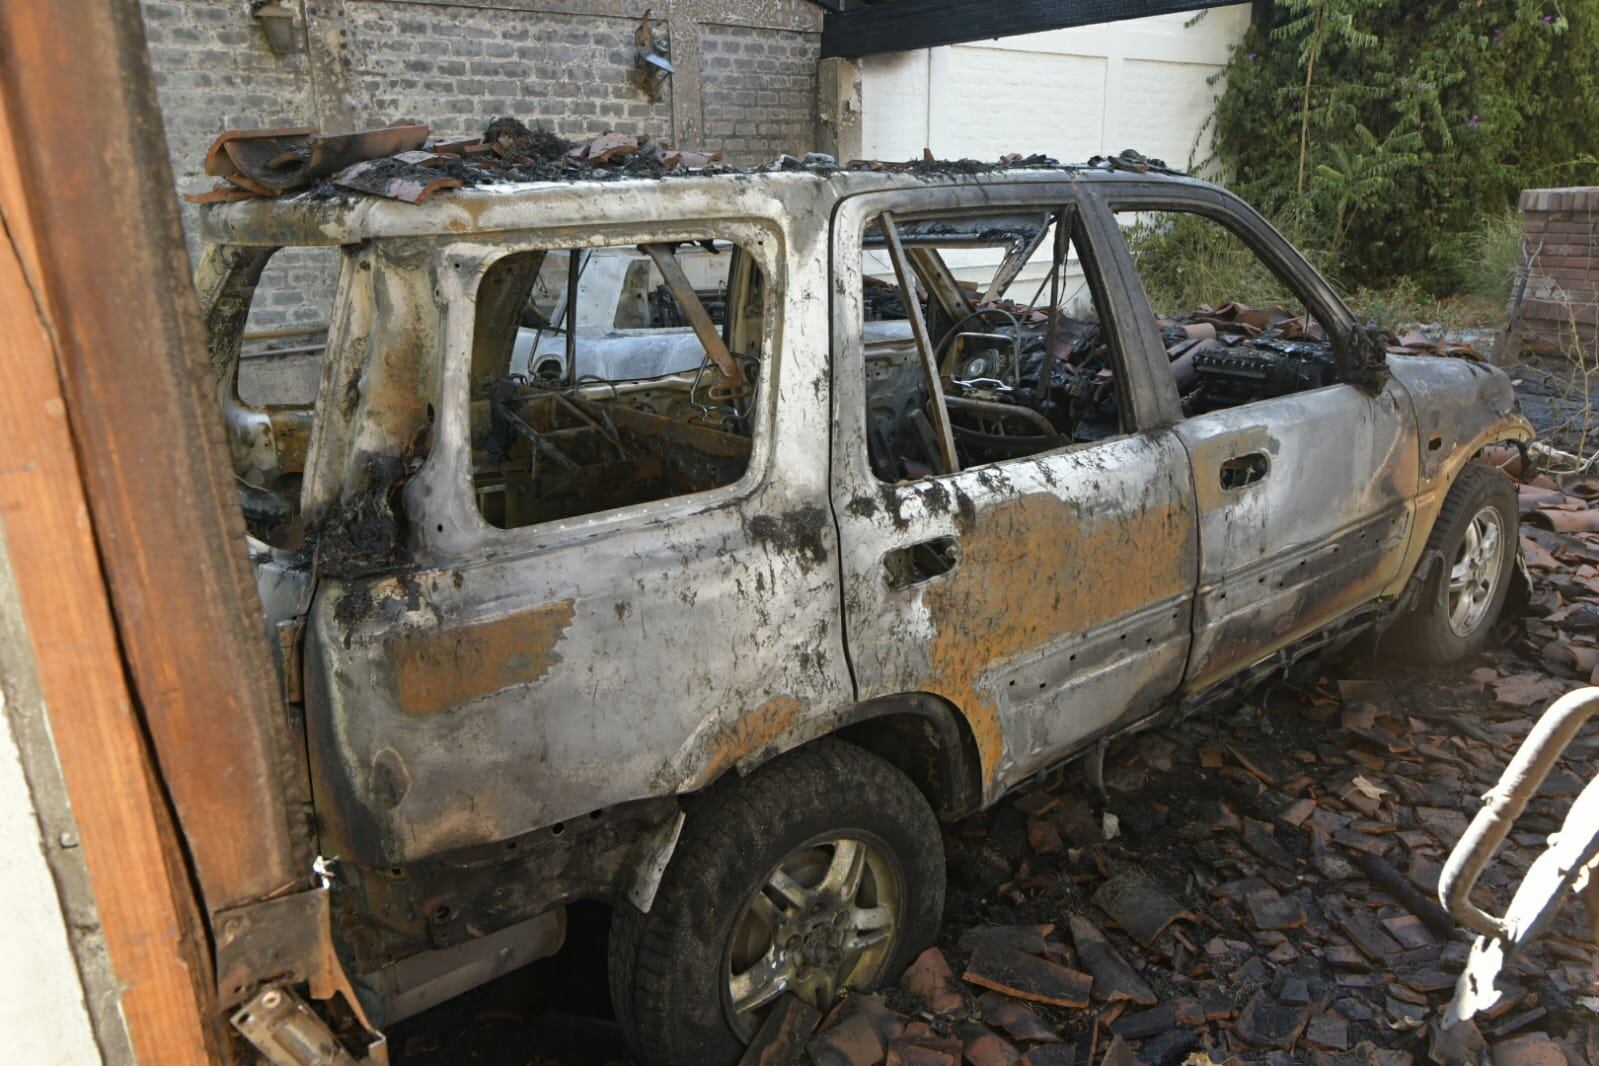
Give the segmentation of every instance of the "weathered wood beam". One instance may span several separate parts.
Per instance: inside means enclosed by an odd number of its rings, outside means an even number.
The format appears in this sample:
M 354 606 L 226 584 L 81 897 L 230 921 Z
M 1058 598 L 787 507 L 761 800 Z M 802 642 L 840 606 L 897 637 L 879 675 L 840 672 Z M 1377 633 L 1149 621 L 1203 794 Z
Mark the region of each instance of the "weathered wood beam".
M 16 164 L 19 146 L 4 108 L 0 108 L 0 361 L 6 380 L 0 391 L 0 419 L 8 438 L 0 459 L 0 522 L 27 648 L 12 648 L 7 660 L 33 662 L 32 678 L 0 673 L 9 716 L 44 707 L 56 759 L 69 796 L 78 839 L 57 841 L 81 853 L 115 990 L 110 1001 L 88 995 L 102 1055 L 119 1062 L 130 1048 L 139 1061 L 202 1065 L 217 1060 L 223 1041 L 210 1024 L 209 959 L 197 901 L 193 895 L 125 675 L 79 466 L 58 370 L 56 343 L 62 327 L 51 315 L 39 248 Z M 7 39 L 0 37 L 0 67 L 10 58 Z M 22 687 L 31 688 L 35 699 L 22 699 Z
M 298 769 L 245 548 L 243 523 L 218 411 L 206 387 L 204 335 L 189 270 L 137 0 L 54 0 L 50 3 L 0 3 L 0 88 L 24 206 L 9 207 L 29 222 L 36 261 L 28 281 L 54 351 L 48 366 L 61 395 L 48 406 L 57 433 L 70 432 L 84 500 L 72 514 L 79 537 L 91 530 L 111 595 L 116 635 L 161 778 L 153 784 L 135 759 L 142 748 L 126 692 L 98 689 L 49 704 L 63 720 L 58 739 L 84 731 L 84 742 L 104 751 L 101 781 L 67 775 L 76 808 L 79 787 L 144 799 L 146 789 L 166 790 L 207 914 L 309 885 L 312 852 Z M 82 583 L 101 573 L 86 562 L 69 576 Z M 155 877 L 156 871 L 124 869 L 123 877 Z M 40 653 L 74 655 L 72 645 Z M 85 831 L 110 832 L 117 819 Z M 7 433 L 30 439 L 12 420 Z M 20 403 L 9 382 L 4 402 Z

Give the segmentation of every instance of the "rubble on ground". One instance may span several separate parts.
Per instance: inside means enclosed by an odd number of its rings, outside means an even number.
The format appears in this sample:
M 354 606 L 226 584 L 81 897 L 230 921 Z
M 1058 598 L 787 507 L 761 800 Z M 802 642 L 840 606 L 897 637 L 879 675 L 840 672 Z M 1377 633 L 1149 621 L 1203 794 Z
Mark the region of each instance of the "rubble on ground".
M 1549 935 L 1511 967 L 1505 995 L 1488 1011 L 1445 1031 L 1442 1022 L 1470 941 L 1436 902 L 1441 865 L 1544 705 L 1599 674 L 1599 477 L 1575 474 L 1518 478 L 1533 597 L 1523 629 L 1502 650 L 1458 674 L 1407 672 L 1324 678 L 1308 691 L 1272 688 L 1254 705 L 1131 739 L 1107 758 L 1110 821 L 1078 773 L 1062 773 L 955 827 L 946 840 L 952 881 L 943 935 L 888 993 L 849 998 L 809 1029 L 788 1024 L 748 1062 L 955 1065 L 1310 1063 L 1325 1066 L 1437 1064 L 1575 1064 L 1599 1061 L 1599 981 L 1580 906 L 1569 905 Z M 1599 743 L 1579 737 L 1483 878 L 1479 903 L 1500 913 L 1572 799 L 1599 769 Z M 1508 448 L 1484 457 L 1519 476 L 1523 457 Z

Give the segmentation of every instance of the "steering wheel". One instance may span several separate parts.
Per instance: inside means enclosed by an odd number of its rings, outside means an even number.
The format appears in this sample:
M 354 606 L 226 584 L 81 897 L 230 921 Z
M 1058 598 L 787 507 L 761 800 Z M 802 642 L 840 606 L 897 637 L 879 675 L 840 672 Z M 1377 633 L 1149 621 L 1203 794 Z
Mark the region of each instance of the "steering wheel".
M 993 315 L 1002 316 L 1005 321 L 1015 332 L 1013 343 L 1013 376 L 1019 377 L 1020 325 L 1014 314 L 1002 308 L 991 306 L 977 309 L 963 317 L 950 327 L 934 346 L 933 355 L 939 366 L 940 376 L 947 380 L 953 378 L 955 369 L 952 356 L 954 343 L 962 330 L 968 323 Z

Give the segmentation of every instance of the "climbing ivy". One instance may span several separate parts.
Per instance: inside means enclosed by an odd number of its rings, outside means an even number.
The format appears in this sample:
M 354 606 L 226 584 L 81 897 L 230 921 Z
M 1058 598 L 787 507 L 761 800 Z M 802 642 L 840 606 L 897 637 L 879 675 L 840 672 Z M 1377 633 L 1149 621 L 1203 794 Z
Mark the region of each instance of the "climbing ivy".
M 1467 0 L 1461 4 L 1408 0 L 1278 0 L 1268 23 L 1254 25 L 1226 68 L 1214 118 L 1213 172 L 1273 217 L 1290 220 L 1293 236 L 1311 247 L 1346 284 L 1356 286 L 1409 275 L 1434 292 L 1454 292 L 1469 275 L 1471 234 L 1484 218 L 1500 215 L 1526 186 L 1599 184 L 1599 0 Z

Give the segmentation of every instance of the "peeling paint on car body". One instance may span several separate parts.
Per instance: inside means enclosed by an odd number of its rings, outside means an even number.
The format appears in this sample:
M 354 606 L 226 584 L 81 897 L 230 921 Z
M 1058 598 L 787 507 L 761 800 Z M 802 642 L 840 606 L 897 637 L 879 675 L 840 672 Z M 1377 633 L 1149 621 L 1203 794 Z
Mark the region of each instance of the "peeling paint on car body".
M 574 617 L 573 599 L 460 626 L 428 626 L 394 632 L 386 638 L 384 652 L 393 665 L 393 698 L 404 712 L 415 715 L 469 708 L 475 701 L 515 686 L 534 685 L 563 659 L 557 647 Z

